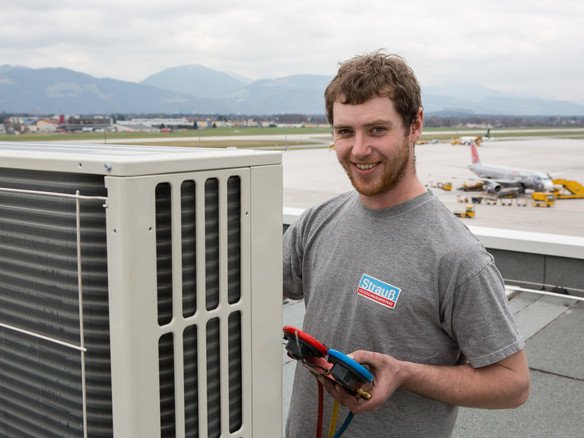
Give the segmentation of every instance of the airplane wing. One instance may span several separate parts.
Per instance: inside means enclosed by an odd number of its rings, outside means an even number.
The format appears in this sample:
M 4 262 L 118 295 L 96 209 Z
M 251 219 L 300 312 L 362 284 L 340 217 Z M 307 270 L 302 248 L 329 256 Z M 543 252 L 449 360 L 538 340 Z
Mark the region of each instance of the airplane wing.
M 481 178 L 477 178 L 482 181 L 483 181 L 484 185 L 484 189 L 489 193 L 499 193 L 504 188 L 523 188 L 521 181 L 513 180 L 501 179 Z
M 496 182 L 503 186 L 521 186 L 521 182 L 517 180 L 505 179 L 497 179 L 474 176 L 465 177 L 461 176 L 446 175 L 428 174 L 429 177 L 433 179 L 437 178 L 446 179 L 460 180 L 471 181 L 478 181 L 486 183 L 491 183 Z
M 470 191 L 485 191 L 492 194 L 496 194 L 507 188 L 516 188 L 523 189 L 523 186 L 520 181 L 507 179 L 500 179 L 484 178 L 476 176 L 470 177 L 431 175 L 431 176 L 445 180 L 461 180 L 469 182 L 475 182 L 475 184 L 471 184 L 463 183 L 460 189 Z
M 517 180 L 502 179 L 484 178 L 478 178 L 486 182 L 497 182 L 497 183 L 502 185 L 503 186 L 520 186 L 521 182 Z

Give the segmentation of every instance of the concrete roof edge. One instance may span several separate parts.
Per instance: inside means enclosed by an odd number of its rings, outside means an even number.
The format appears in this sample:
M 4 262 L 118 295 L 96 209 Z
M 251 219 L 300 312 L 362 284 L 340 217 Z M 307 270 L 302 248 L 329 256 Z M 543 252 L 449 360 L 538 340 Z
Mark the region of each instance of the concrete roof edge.
M 469 226 L 470 231 L 488 248 L 555 256 L 582 259 L 584 259 L 584 238 L 579 236 L 574 236 L 514 230 L 495 228 Z
M 295 222 L 298 218 L 305 210 L 306 209 L 299 208 L 283 207 L 283 224 L 286 225 L 290 225 Z

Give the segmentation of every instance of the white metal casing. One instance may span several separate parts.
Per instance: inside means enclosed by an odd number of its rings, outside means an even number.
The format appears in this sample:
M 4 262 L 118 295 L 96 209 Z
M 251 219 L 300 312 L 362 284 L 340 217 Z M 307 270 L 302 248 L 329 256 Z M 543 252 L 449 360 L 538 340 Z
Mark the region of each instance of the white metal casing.
M 219 318 L 220 338 L 221 437 L 270 437 L 280 435 L 282 426 L 281 301 L 282 167 L 280 154 L 272 152 L 96 145 L 58 145 L 0 144 L 0 167 L 62 172 L 102 174 L 107 191 L 106 212 L 113 427 L 115 436 L 126 437 L 160 436 L 159 346 L 158 339 L 171 332 L 174 340 L 174 382 L 176 437 L 185 436 L 185 410 L 183 401 L 182 334 L 187 326 L 203 327 L 211 318 Z M 185 181 L 194 181 L 198 200 L 204 200 L 202 188 L 208 177 L 219 181 L 219 305 L 213 310 L 204 309 L 205 281 L 197 281 L 197 312 L 185 318 L 182 311 L 180 186 Z M 162 325 L 157 322 L 156 207 L 154 192 L 160 183 L 170 185 L 172 215 L 172 321 Z M 227 260 L 225 220 L 227 205 L 224 189 L 228 178 L 237 175 L 241 184 L 241 300 L 231 304 L 226 301 L 226 268 Z M 229 374 L 227 351 L 227 316 L 234 311 L 241 313 L 242 396 L 242 427 L 230 433 L 227 419 Z M 197 237 L 196 278 L 205 279 L 204 242 Z M 198 357 L 198 392 L 205 395 L 207 366 L 203 357 Z M 205 397 L 199 396 L 199 437 L 207 436 L 205 425 L 207 417 Z M 197 229 L 204 229 L 204 212 L 197 208 Z M 198 353 L 205 352 L 205 337 L 197 337 Z

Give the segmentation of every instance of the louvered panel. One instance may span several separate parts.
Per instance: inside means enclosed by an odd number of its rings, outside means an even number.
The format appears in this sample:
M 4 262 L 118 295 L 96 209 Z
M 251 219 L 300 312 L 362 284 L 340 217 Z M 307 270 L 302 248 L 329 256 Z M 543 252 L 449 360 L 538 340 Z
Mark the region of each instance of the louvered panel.
M 191 437 L 205 436 L 216 437 L 239 431 L 243 424 L 243 404 L 242 327 L 241 308 L 238 304 L 241 297 L 241 176 L 229 174 L 216 177 L 158 183 L 155 189 L 158 313 L 158 322 L 164 332 L 167 326 L 181 326 L 180 320 L 187 326 L 183 332 L 167 332 L 160 336 L 159 343 L 160 416 L 162 436 L 173 436 L 179 430 L 176 421 L 184 416 L 184 435 Z M 173 277 L 173 255 L 181 254 L 180 278 Z M 205 249 L 200 261 L 204 268 L 197 270 L 196 247 Z M 175 288 L 180 288 L 182 295 L 178 303 L 173 303 Z M 197 305 L 197 284 L 203 297 L 203 307 Z M 200 424 L 200 409 L 204 409 L 204 426 Z M 173 400 L 172 395 L 182 393 L 183 400 Z M 177 389 L 174 383 L 184 379 L 183 387 Z M 182 352 L 182 362 L 174 357 L 177 351 Z M 180 224 L 180 231 L 172 233 L 174 224 Z

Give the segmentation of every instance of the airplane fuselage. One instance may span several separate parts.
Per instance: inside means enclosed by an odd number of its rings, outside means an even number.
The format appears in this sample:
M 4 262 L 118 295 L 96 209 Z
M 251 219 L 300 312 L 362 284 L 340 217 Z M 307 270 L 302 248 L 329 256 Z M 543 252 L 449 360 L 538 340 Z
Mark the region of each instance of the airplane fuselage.
M 540 171 L 515 168 L 502 166 L 483 164 L 479 162 L 468 166 L 471 171 L 481 178 L 492 180 L 503 186 L 514 186 L 537 191 L 553 191 L 553 183 L 550 177 L 545 173 Z

